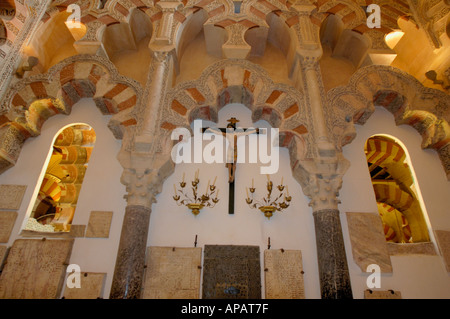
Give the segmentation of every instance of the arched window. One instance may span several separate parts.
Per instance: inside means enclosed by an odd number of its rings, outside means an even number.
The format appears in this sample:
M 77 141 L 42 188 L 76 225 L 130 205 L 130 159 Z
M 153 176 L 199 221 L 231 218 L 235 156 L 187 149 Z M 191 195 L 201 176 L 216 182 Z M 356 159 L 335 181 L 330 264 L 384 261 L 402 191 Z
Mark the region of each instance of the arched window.
M 57 134 L 53 144 L 52 149 L 49 155 L 48 163 L 37 194 L 33 199 L 34 203 L 26 225 L 25 230 L 31 231 L 48 232 L 69 232 L 73 218 L 79 194 L 96 137 L 95 131 L 89 125 L 83 124 L 76 124 L 64 128 Z
M 425 209 L 421 199 L 419 188 L 414 176 L 413 169 L 406 150 L 400 141 L 390 136 L 382 135 L 376 135 L 371 137 L 366 141 L 365 150 L 370 174 L 379 212 L 383 225 L 387 242 L 401 243 L 424 242 L 430 241 L 427 224 L 425 218 Z

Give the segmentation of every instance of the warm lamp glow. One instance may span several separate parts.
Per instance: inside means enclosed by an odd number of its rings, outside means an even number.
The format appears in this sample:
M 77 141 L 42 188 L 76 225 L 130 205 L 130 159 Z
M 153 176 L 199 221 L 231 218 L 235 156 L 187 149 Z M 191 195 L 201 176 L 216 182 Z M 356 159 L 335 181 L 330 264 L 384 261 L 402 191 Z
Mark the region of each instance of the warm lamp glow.
M 66 26 L 70 29 L 78 28 L 82 28 L 82 23 L 80 22 L 74 21 L 68 20 L 70 21 L 65 21 Z
M 404 35 L 404 32 L 400 31 L 395 31 L 390 33 L 385 36 L 385 41 L 388 46 L 392 49 L 397 45 L 400 40 Z

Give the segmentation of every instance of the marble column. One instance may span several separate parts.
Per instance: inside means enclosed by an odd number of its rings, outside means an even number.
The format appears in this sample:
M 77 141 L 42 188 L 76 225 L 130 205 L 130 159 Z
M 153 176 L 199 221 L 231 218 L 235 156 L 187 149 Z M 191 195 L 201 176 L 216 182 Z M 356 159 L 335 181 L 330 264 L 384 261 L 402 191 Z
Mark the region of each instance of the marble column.
M 145 258 L 152 203 L 155 202 L 155 193 L 160 191 L 162 183 L 158 176 L 158 171 L 148 168 L 148 164 L 152 162 L 148 157 L 131 154 L 124 156 L 125 152 L 119 153 L 119 159 L 125 168 L 120 181 L 126 186 L 127 195 L 123 196 L 127 199 L 127 205 L 123 221 L 120 241 L 116 259 L 115 270 L 110 295 L 110 299 L 136 299 L 140 298 L 141 289 L 144 273 Z
M 311 22 L 310 15 L 317 8 L 308 0 L 297 0 L 292 7 L 298 13 L 299 21 L 297 25 L 293 26 L 297 33 L 298 43 L 298 51 L 301 71 L 301 85 L 310 107 L 314 131 L 314 145 L 316 152 L 314 159 L 300 164 L 303 177 L 300 181 L 304 192 L 311 200 L 309 205 L 312 207 L 315 225 L 316 241 L 322 299 L 352 299 L 352 293 L 343 237 L 338 207 L 338 195 L 342 182 L 342 177 L 348 167 L 348 163 L 343 157 L 330 138 L 330 129 L 327 124 L 326 104 L 327 99 L 321 75 L 319 61 L 323 53 L 320 42 L 320 28 Z
M 124 218 L 115 269 L 110 295 L 110 299 L 140 299 L 141 287 L 143 281 L 145 260 L 146 247 L 151 209 L 147 207 L 138 205 L 127 206 Z
M 319 274 L 321 289 L 321 295 L 322 299 L 352 299 L 352 292 L 343 238 L 341 225 L 340 221 L 339 210 L 331 209 L 326 209 L 313 212 L 315 226 L 316 240 L 319 269 Z
M 167 51 L 154 51 L 152 59 L 146 88 L 144 98 L 147 104 L 144 111 L 142 125 L 139 135 L 135 137 L 135 150 L 141 152 L 149 152 L 152 144 L 154 133 L 156 128 L 157 116 L 159 112 L 161 102 L 164 96 L 169 70 L 169 61 L 170 53 Z

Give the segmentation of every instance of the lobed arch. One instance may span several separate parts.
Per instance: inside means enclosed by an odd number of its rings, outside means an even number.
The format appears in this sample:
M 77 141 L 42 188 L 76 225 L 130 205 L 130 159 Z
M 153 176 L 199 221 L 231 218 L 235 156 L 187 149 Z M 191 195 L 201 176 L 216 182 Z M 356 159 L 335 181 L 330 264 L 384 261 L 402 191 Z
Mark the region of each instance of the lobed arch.
M 39 60 L 36 68 L 39 72 L 44 73 L 48 71 L 53 66 L 57 64 L 66 58 L 77 54 L 77 52 L 74 45 L 77 40 L 85 34 L 86 30 L 83 24 L 80 28 L 75 28 L 73 33 L 65 24 L 71 13 L 62 10 L 53 13 L 51 17 L 44 23 L 41 23 L 32 39 L 25 49 L 24 51 L 26 55 L 35 57 Z
M 361 0 L 357 1 L 345 0 L 325 0 L 317 3 L 317 8 L 312 13 L 311 18 L 312 22 L 323 28 L 330 19 L 339 20 L 340 24 L 335 24 L 336 28 L 332 29 L 334 40 L 331 47 L 333 51 L 337 43 L 337 39 L 341 37 L 340 41 L 343 45 L 334 52 L 334 54 L 349 58 L 356 67 L 359 67 L 363 62 L 369 50 L 384 52 L 392 51 L 385 41 L 385 37 L 389 34 L 400 29 L 399 23 L 401 19 L 409 20 L 412 15 L 410 5 L 405 1 L 395 1 L 389 0 L 373 1 Z M 367 19 L 370 13 L 365 11 L 370 4 L 376 4 L 380 6 L 381 24 L 380 28 L 369 28 L 367 24 Z M 345 52 L 346 46 L 357 46 L 356 50 Z M 350 41 L 352 43 L 345 43 Z
M 79 4 L 81 11 L 81 17 L 80 21 L 86 31 L 74 40 L 73 47 L 77 54 L 85 54 L 100 55 L 104 54 L 102 46 L 102 38 L 106 27 L 122 23 L 129 23 L 133 16 L 134 10 L 139 10 L 147 14 L 154 21 L 156 17 L 152 17 L 157 10 L 154 6 L 153 1 L 145 0 L 137 0 L 132 2 L 121 0 L 109 0 L 103 8 L 100 8 L 100 0 L 92 0 L 79 2 L 58 0 L 52 2 L 43 16 L 37 29 L 42 28 L 49 24 L 57 16 L 63 14 L 67 14 L 67 9 L 70 4 Z
M 171 150 L 177 142 L 172 140 L 171 135 L 176 128 L 185 128 L 191 131 L 190 125 L 195 119 L 199 119 L 217 122 L 219 109 L 231 103 L 241 103 L 252 111 L 252 121 L 266 120 L 270 125 L 279 129 L 278 147 L 288 147 L 293 171 L 304 159 L 314 157 L 313 144 L 313 133 L 311 113 L 301 93 L 288 85 L 274 83 L 261 67 L 245 60 L 222 60 L 208 67 L 197 80 L 181 83 L 168 91 L 163 103 L 164 107 L 158 116 L 159 127 L 157 128 L 154 165 L 160 184 L 174 171 L 175 165 L 171 158 Z
M 358 69 L 364 61 L 372 45 L 371 39 L 367 36 L 349 28 L 345 23 L 342 17 L 334 14 L 330 14 L 325 18 L 321 24 L 320 33 L 321 42 L 322 46 L 327 45 L 331 51 L 331 56 L 346 59 L 351 62 L 355 69 Z
M 291 6 L 291 2 L 265 1 L 247 1 L 242 4 L 240 14 L 230 13 L 225 19 L 225 14 L 233 8 L 230 1 L 223 1 L 201 0 L 203 1 L 188 2 L 186 7 L 179 11 L 185 15 L 186 20 L 177 26 L 177 45 L 185 43 L 182 33 L 188 27 L 191 13 L 206 15 L 203 30 L 205 36 L 206 50 L 209 55 L 216 58 L 238 58 L 247 59 L 255 63 L 263 65 L 259 58 L 265 55 L 266 45 L 269 41 L 276 50 L 280 50 L 280 54 L 276 53 L 277 58 L 286 58 L 287 75 L 277 73 L 281 71 L 268 69 L 271 75 L 276 77 L 278 82 L 282 81 L 289 84 L 297 81 L 296 66 L 297 62 L 296 55 L 298 48 L 298 42 L 302 40 L 298 14 Z M 179 61 L 182 47 L 177 48 Z
M 110 59 L 114 53 L 124 50 L 137 50 L 137 44 L 145 38 L 151 38 L 153 31 L 153 26 L 148 16 L 136 7 L 135 9 L 131 10 L 125 22 L 121 22 L 108 25 L 102 31 L 99 36 L 99 38 L 107 55 Z
M 142 89 L 138 83 L 119 74 L 110 61 L 96 56 L 78 55 L 65 60 L 50 69 L 47 73 L 29 77 L 18 82 L 7 92 L 0 109 L 0 153 L 1 157 L 0 173 L 16 164 L 22 145 L 28 138 L 38 136 L 45 121 L 56 114 L 70 114 L 72 106 L 83 98 L 92 98 L 102 114 L 111 116 L 108 126 L 117 139 L 122 139 L 127 130 L 136 125 L 136 117 L 134 113 L 134 107 L 141 101 Z
M 105 26 L 100 30 L 98 37 L 101 42 L 101 50 L 117 68 L 121 74 L 136 80 L 144 87 L 148 79 L 147 72 L 149 69 L 152 57 L 149 47 L 150 40 L 154 33 L 154 27 L 149 16 L 144 12 L 137 8 L 131 9 L 126 21 Z M 130 60 L 134 62 L 132 67 L 129 62 Z
M 450 158 L 449 154 L 450 144 L 450 129 L 449 125 L 450 115 L 450 97 L 441 91 L 425 87 L 414 77 L 394 67 L 377 65 L 372 65 L 360 69 L 352 76 L 348 85 L 339 87 L 331 90 L 327 94 L 330 110 L 339 121 L 332 122 L 332 116 L 327 118 L 330 128 L 334 128 L 331 133 L 338 147 L 342 147 L 351 142 L 355 138 L 354 123 L 363 125 L 372 114 L 375 105 L 382 106 L 392 113 L 397 125 L 406 124 L 415 128 L 422 137 L 422 148 L 433 149 L 437 151 L 443 165 L 447 178 L 450 179 Z

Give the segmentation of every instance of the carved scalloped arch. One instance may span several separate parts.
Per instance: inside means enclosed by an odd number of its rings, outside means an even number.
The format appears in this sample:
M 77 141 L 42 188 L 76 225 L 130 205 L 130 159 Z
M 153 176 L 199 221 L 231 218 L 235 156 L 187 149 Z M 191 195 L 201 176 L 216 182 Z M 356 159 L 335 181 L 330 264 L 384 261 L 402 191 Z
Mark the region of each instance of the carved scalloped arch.
M 423 86 L 417 79 L 403 71 L 393 67 L 388 66 L 372 65 L 358 70 L 351 78 L 348 85 L 333 89 L 328 92 L 328 98 L 332 111 L 327 121 L 337 146 L 341 147 L 351 142 L 355 136 L 354 123 L 363 125 L 374 112 L 374 105 L 383 106 L 393 114 L 397 125 L 407 124 L 415 128 L 422 137 L 422 148 L 432 148 L 438 152 L 448 178 L 450 179 L 450 129 L 449 125 L 450 117 L 450 96 L 441 91 Z
M 121 139 L 127 129 L 133 127 L 136 123 L 136 116 L 134 112 L 134 106 L 141 102 L 142 90 L 140 84 L 119 74 L 112 63 L 105 59 L 97 56 L 79 55 L 68 58 L 53 67 L 47 73 L 29 77 L 14 84 L 6 94 L 0 109 L 0 116 L 2 125 L 0 135 L 0 173 L 14 165 L 18 158 L 22 145 L 27 138 L 39 135 L 42 125 L 47 119 L 56 114 L 70 114 L 72 106 L 82 98 L 92 98 L 103 115 L 113 115 L 108 125 L 117 139 Z
M 219 109 L 230 103 L 242 103 L 252 111 L 252 120 L 255 122 L 262 119 L 267 121 L 273 126 L 279 128 L 279 147 L 288 147 L 292 167 L 297 167 L 299 162 L 307 158 L 313 157 L 313 130 L 311 112 L 301 93 L 297 90 L 287 85 L 273 83 L 266 71 L 259 66 L 245 60 L 234 60 L 230 59 L 217 62 L 207 68 L 197 80 L 181 83 L 173 88 L 166 94 L 162 109 L 158 117 L 158 132 L 154 140 L 158 142 L 155 155 L 153 167 L 159 171 L 158 175 L 169 176 L 173 171 L 175 165 L 171 159 L 171 151 L 174 143 L 171 139 L 171 135 L 174 129 L 182 127 L 190 130 L 190 124 L 195 119 L 202 119 L 217 122 Z

